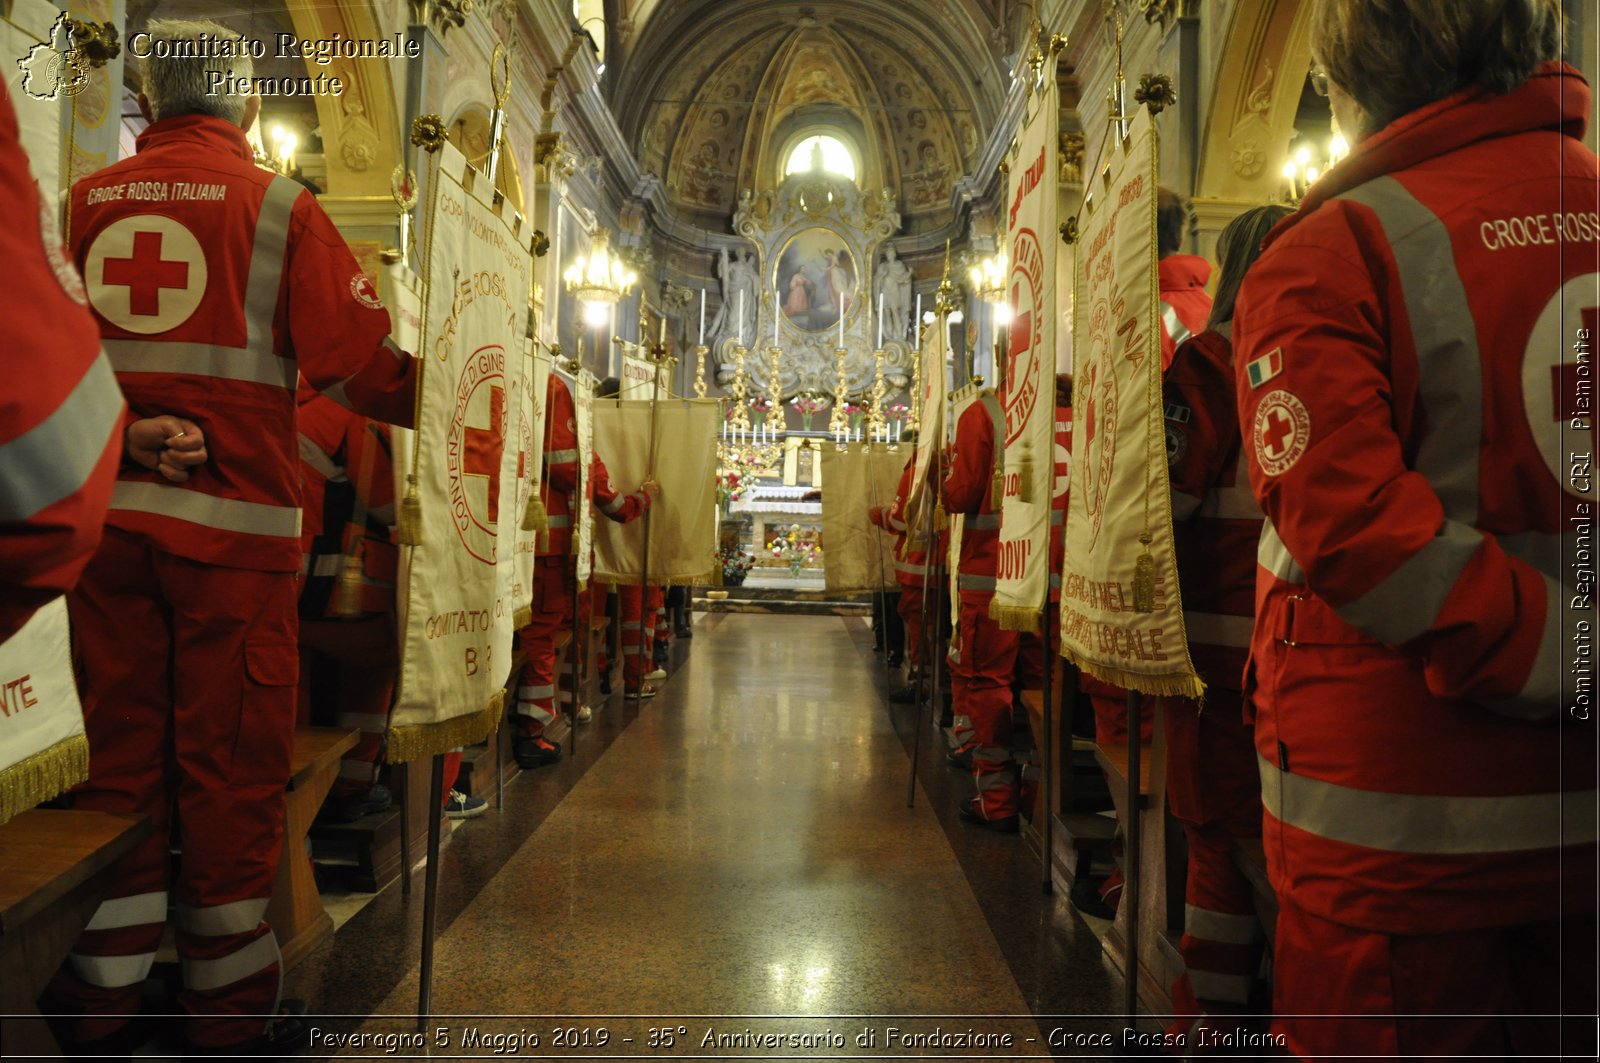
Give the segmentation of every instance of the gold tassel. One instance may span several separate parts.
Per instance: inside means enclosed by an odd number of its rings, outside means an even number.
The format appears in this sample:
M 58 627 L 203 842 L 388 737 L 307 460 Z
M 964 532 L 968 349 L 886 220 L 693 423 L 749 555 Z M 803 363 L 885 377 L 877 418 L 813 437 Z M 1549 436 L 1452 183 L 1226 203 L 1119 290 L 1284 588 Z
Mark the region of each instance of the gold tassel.
M 531 624 L 533 616 L 531 606 L 523 606 L 514 611 L 513 624 L 513 629 L 519 631 Z
M 334 600 L 334 614 L 341 618 L 351 618 L 361 614 L 361 594 L 363 582 L 363 569 L 358 544 L 352 544 L 352 550 L 345 555 L 335 589 Z
M 1005 470 L 1003 461 L 997 461 L 994 466 L 990 488 L 990 501 L 993 511 L 998 513 L 1003 509 Z
M 417 479 L 415 474 L 407 474 L 407 491 L 400 505 L 397 528 L 397 541 L 399 545 L 416 547 L 422 545 L 422 517 L 420 501 L 417 489 Z
M 949 522 L 948 515 L 941 501 L 935 504 L 934 519 L 934 535 L 941 534 L 947 530 L 949 526 Z
M 541 533 L 548 532 L 548 514 L 538 485 L 533 486 L 523 518 L 521 526 L 522 530 Z
M 1032 504 L 1033 500 L 1034 459 L 1031 439 L 1024 441 L 1019 471 L 1019 502 Z
M 1151 536 L 1147 531 L 1139 537 L 1143 548 L 1136 561 L 1134 578 L 1133 597 L 1134 611 L 1142 613 L 1152 613 L 1155 609 L 1155 565 L 1153 557 L 1149 551 Z

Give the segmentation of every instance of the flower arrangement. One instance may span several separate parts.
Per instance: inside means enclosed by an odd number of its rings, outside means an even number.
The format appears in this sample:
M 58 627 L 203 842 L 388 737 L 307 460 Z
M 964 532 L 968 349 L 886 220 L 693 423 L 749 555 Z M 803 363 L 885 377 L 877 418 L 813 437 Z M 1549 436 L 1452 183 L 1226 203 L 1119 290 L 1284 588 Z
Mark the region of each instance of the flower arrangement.
M 789 404 L 800 414 L 803 430 L 811 431 L 813 419 L 815 415 L 828 409 L 831 404 L 827 399 L 819 396 L 802 394 L 795 397 Z
M 725 585 L 737 586 L 743 584 L 755 561 L 755 556 L 737 545 L 726 545 L 719 548 L 717 555 Z
M 732 502 L 741 500 L 744 496 L 745 491 L 743 481 L 739 472 L 731 469 L 718 472 L 717 478 L 717 502 L 726 515 L 728 507 Z
M 850 402 L 844 406 L 844 411 L 848 419 L 850 430 L 854 432 L 860 429 L 867 411 L 866 407 L 858 403 Z
M 768 545 L 768 549 L 775 560 L 788 564 L 792 574 L 798 576 L 801 570 L 812 565 L 821 559 L 822 551 L 820 545 L 797 525 L 791 525 L 788 531 L 773 539 Z
M 898 440 L 904 427 L 909 408 L 905 403 L 894 403 L 887 407 L 885 413 L 888 420 L 892 438 Z

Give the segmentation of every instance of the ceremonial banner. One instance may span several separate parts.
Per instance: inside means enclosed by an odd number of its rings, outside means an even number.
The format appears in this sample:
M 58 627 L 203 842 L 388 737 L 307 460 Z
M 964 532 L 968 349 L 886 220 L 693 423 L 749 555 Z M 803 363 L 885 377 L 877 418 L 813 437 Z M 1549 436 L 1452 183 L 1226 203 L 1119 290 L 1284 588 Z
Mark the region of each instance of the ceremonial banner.
M 834 444 L 824 444 L 822 451 L 823 478 L 827 485 L 822 502 L 822 531 L 825 584 L 829 592 L 849 594 L 895 589 L 894 536 L 870 522 L 869 509 L 877 505 L 887 511 L 893 505 L 905 454 L 890 451 L 882 444 L 856 443 L 842 451 Z
M 905 509 L 906 523 L 911 532 L 929 533 L 934 525 L 940 486 L 934 481 L 936 464 L 946 433 L 945 409 L 947 400 L 946 367 L 949 349 L 947 316 L 939 314 L 929 329 L 918 357 L 918 394 L 912 398 L 917 404 L 917 440 L 913 472 Z
M 1061 604 L 1062 654 L 1094 677 L 1149 694 L 1200 698 L 1204 688 L 1189 659 L 1175 563 L 1161 393 L 1159 297 L 1156 264 L 1155 221 L 1159 145 L 1149 112 L 1139 107 L 1127 144 L 1111 146 L 1111 177 L 1080 216 L 1074 333 L 1079 339 L 1074 408 L 1078 438 L 1074 441 Z
M 587 503 L 591 493 L 592 458 L 594 453 L 593 424 L 594 393 L 597 380 L 587 369 L 580 368 L 575 378 L 568 381 L 574 403 L 576 430 L 578 442 L 578 488 L 575 496 L 574 531 L 572 542 L 576 560 L 576 580 L 580 589 L 587 587 L 593 568 L 593 552 L 596 522 L 592 506 Z
M 996 590 L 989 613 L 1004 630 L 1037 632 L 1048 599 L 1050 568 L 1049 533 L 1053 482 L 1056 318 L 1055 297 L 1058 238 L 1057 217 L 1058 92 L 1055 71 L 1058 56 L 1049 52 L 1039 75 L 1030 68 L 1024 76 L 1040 79 L 1029 86 L 1027 119 L 1009 169 L 1013 179 L 1007 223 L 1009 234 L 1009 299 L 1012 315 L 1000 397 L 1005 416 L 1003 501 L 996 570 Z
M 529 384 L 525 391 L 524 470 L 522 491 L 525 495 L 517 512 L 527 514 L 539 496 L 541 485 L 540 478 L 546 439 L 546 397 L 551 366 L 549 357 L 536 341 L 529 340 Z M 513 629 L 519 630 L 531 621 L 531 598 L 538 537 L 548 527 L 548 514 L 543 513 L 541 503 L 537 519 L 530 520 L 525 516 L 517 540 Z
M 651 385 L 655 380 L 657 398 L 667 398 L 665 392 L 660 386 L 658 367 L 649 359 L 624 354 L 622 358 L 622 374 L 620 380 L 620 397 L 625 400 L 640 400 L 647 401 L 652 398 Z
M 0 824 L 88 778 L 89 751 L 71 660 L 67 608 L 64 596 L 40 608 L 10 639 L 0 645 Z
M 501 489 L 499 529 L 502 544 L 497 553 L 497 604 L 504 602 L 512 633 L 531 617 L 531 582 L 521 583 L 524 552 L 528 555 L 527 572 L 531 575 L 531 558 L 537 534 L 523 528 L 523 517 L 528 507 L 530 479 L 526 473 L 532 430 L 530 401 L 531 359 L 528 352 L 531 341 L 524 338 L 515 355 L 508 353 L 506 360 L 502 468 L 499 482 Z
M 394 763 L 427 757 L 484 739 L 498 724 L 510 660 L 513 612 L 510 589 L 521 511 L 516 510 L 518 443 L 508 446 L 508 409 L 520 404 L 532 259 L 529 234 L 503 201 L 494 207 L 492 187 L 448 144 L 441 151 L 432 187 L 425 276 L 431 279 L 423 298 L 417 425 L 410 462 L 403 466 L 402 530 L 419 544 L 403 549 L 399 604 L 402 657 L 398 691 L 387 743 L 387 758 Z
M 654 476 L 661 489 L 649 513 L 650 550 L 648 579 L 651 585 L 713 585 L 720 566 L 716 558 L 716 442 L 721 423 L 720 401 L 679 399 L 656 403 Z M 607 467 L 613 487 L 624 494 L 639 489 L 651 469 L 651 403 L 597 400 L 593 408 L 594 446 Z M 607 582 L 636 582 L 643 576 L 645 519 L 625 525 L 603 519 L 595 522 L 595 578 Z

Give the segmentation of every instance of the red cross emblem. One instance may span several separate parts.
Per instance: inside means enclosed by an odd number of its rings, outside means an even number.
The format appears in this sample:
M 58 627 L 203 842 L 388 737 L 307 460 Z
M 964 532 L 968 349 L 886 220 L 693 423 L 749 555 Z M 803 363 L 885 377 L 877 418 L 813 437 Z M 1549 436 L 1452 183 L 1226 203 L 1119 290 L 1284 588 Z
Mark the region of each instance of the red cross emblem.
M 1309 413 L 1303 402 L 1293 393 L 1280 389 L 1269 393 L 1257 408 L 1254 424 L 1255 451 L 1258 463 L 1267 475 L 1279 476 L 1294 466 L 1309 445 L 1311 428 Z
M 188 289 L 189 264 L 185 261 L 163 259 L 162 254 L 163 233 L 140 230 L 135 234 L 132 258 L 105 259 L 102 265 L 102 279 L 105 284 L 122 285 L 129 287 L 129 305 L 131 313 L 142 316 L 159 316 L 162 289 Z
M 194 314 L 205 294 L 208 274 L 205 254 L 197 238 L 180 221 L 161 215 L 138 215 L 118 219 L 93 236 L 85 261 L 85 275 L 90 303 L 103 318 L 123 330 L 148 335 L 169 331 L 183 324 Z
M 464 432 L 465 460 L 463 464 L 463 476 L 487 477 L 487 519 L 490 524 L 497 524 L 500 493 L 500 465 L 504 447 L 506 405 L 504 388 L 492 387 L 490 391 L 490 422 L 487 428 L 467 426 Z

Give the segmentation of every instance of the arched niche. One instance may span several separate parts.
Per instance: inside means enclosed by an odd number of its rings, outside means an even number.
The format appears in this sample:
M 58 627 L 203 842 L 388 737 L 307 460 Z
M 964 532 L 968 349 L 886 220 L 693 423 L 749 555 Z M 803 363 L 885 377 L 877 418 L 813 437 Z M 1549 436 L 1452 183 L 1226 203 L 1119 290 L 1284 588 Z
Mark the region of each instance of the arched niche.
M 471 165 L 481 171 L 486 170 L 491 146 L 492 125 L 489 111 L 480 104 L 471 104 L 459 109 L 446 125 L 447 138 L 461 151 Z M 503 133 L 502 144 L 495 177 L 495 188 L 519 214 L 527 216 L 517 162 L 507 135 Z

